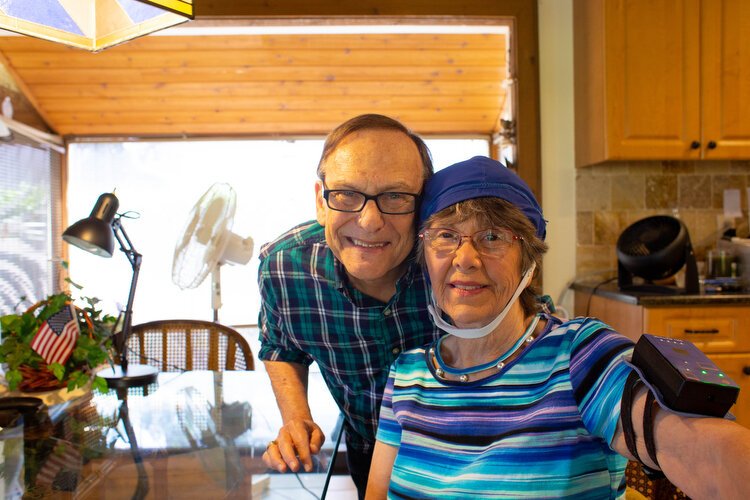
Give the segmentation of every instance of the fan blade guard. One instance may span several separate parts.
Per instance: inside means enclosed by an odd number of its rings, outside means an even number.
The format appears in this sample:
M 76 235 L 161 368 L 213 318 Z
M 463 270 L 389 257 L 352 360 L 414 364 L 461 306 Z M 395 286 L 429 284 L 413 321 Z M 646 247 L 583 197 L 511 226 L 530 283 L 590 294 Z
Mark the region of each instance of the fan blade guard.
M 189 216 L 181 237 L 176 244 L 173 261 L 172 276 L 173 282 L 183 289 L 197 287 L 221 260 L 232 235 L 231 229 L 236 208 L 236 194 L 229 184 L 223 183 L 216 183 L 207 190 L 194 206 Z

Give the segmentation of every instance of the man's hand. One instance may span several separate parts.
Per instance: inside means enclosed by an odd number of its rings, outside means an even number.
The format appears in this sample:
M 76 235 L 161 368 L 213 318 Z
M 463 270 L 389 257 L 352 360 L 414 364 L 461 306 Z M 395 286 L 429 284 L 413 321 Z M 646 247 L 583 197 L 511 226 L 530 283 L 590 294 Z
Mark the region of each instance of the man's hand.
M 290 470 L 296 473 L 300 467 L 300 462 L 307 473 L 313 470 L 312 455 L 318 454 L 325 439 L 324 434 L 318 425 L 311 420 L 304 420 L 298 419 L 287 422 L 280 430 L 276 439 L 269 444 L 262 457 L 265 464 L 279 472 Z

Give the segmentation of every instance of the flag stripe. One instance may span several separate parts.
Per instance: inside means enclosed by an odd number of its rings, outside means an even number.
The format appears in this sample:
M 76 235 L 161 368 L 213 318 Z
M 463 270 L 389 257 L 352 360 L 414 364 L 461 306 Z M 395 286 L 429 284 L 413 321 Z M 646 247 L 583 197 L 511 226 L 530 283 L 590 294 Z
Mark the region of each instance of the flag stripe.
M 42 485 L 51 486 L 58 474 L 62 469 L 74 471 L 79 471 L 82 466 L 82 454 L 71 445 L 66 445 L 64 450 L 59 454 L 53 450 L 47 459 L 36 477 L 36 483 Z
M 44 357 L 48 351 L 52 341 L 55 335 L 47 323 L 45 323 L 40 327 L 39 331 L 32 342 L 31 347 Z
M 77 336 L 73 325 L 69 324 L 65 328 L 60 336 L 60 340 L 57 345 L 52 347 L 50 355 L 51 362 L 55 362 L 64 363 L 72 352 L 72 349 L 75 343 Z
M 72 344 L 70 343 L 71 335 L 69 326 L 66 326 L 63 332 L 60 336 L 60 341 L 51 350 L 51 360 L 57 361 L 64 356 L 69 349 Z
M 74 347 L 80 331 L 74 305 L 70 304 L 57 313 L 53 315 L 41 326 L 31 342 L 31 346 L 48 364 L 56 362 L 63 365 L 69 359 Z

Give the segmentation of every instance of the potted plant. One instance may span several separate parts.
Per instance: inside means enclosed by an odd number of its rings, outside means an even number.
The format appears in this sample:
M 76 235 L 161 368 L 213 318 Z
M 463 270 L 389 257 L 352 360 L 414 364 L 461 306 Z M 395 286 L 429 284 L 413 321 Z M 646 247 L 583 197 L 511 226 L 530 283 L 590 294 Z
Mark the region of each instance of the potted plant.
M 10 314 L 0 317 L 0 362 L 5 363 L 5 379 L 10 391 L 37 392 L 65 388 L 69 391 L 85 386 L 93 378 L 92 388 L 102 391 L 107 391 L 107 384 L 104 379 L 94 376 L 94 369 L 108 361 L 111 363 L 112 334 L 117 319 L 97 309 L 98 299 L 86 297 L 80 298 L 86 305 L 82 308 L 73 305 L 72 297 L 65 291 L 50 296 L 34 305 L 22 314 Z M 51 337 L 56 341 L 63 326 L 75 330 L 76 334 L 63 349 L 62 355 L 56 357 L 40 347 L 40 330 L 45 334 L 57 328 L 57 337 Z

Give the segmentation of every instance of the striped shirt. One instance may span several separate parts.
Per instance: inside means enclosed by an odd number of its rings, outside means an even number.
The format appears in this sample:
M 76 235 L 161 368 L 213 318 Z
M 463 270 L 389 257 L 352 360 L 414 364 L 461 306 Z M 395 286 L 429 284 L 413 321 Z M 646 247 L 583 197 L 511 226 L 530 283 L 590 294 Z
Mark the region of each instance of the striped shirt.
M 474 382 L 460 383 L 436 379 L 431 363 L 427 363 L 427 347 L 405 352 L 392 367 L 383 400 L 377 440 L 399 448 L 391 478 L 388 498 L 526 498 L 583 499 L 624 498 L 626 460 L 609 447 L 619 421 L 621 393 L 630 370 L 622 358 L 632 352 L 632 342 L 597 320 L 578 318 L 562 324 L 557 319 L 546 316 L 549 320 L 544 332 L 513 361 L 497 374 Z
M 390 365 L 402 351 L 426 344 L 438 337 L 438 331 L 431 321 L 426 309 L 430 298 L 428 285 L 419 267 L 412 263 L 396 285 L 396 293 L 387 304 L 363 294 L 349 284 L 342 264 L 336 259 L 325 241 L 324 229 L 317 222 L 311 221 L 295 227 L 261 249 L 258 281 L 262 302 L 259 318 L 261 347 L 258 355 L 261 360 L 282 361 L 307 365 L 317 362 L 334 399 L 345 416 L 351 444 L 367 452 L 374 444 L 380 404 Z

